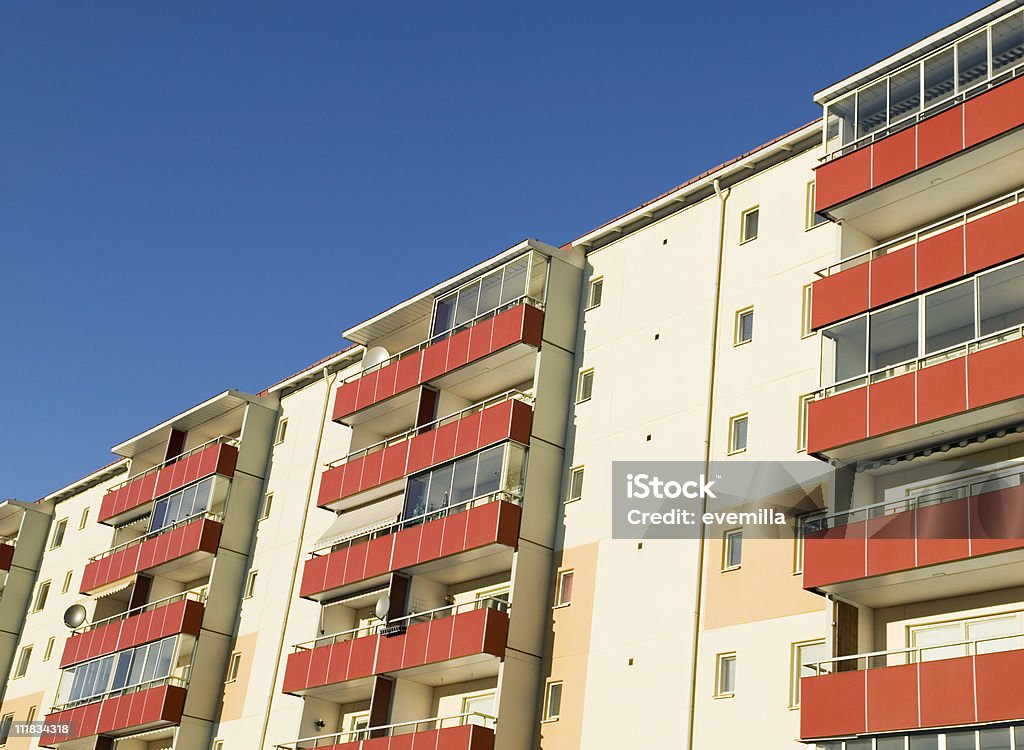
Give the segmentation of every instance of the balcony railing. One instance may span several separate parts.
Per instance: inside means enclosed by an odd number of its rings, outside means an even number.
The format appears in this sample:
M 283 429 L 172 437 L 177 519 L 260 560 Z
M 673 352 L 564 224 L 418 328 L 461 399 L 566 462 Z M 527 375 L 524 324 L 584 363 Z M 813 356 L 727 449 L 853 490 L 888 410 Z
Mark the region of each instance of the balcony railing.
M 220 523 L 223 519 L 223 514 L 203 511 L 158 529 L 149 532 L 141 536 L 122 543 L 88 559 L 89 563 L 100 560 L 156 537 L 187 525 L 199 519 L 205 519 Z
M 119 697 L 126 695 L 164 686 L 174 686 L 184 688 L 188 687 L 191 665 L 183 669 L 184 675 L 163 677 L 121 688 L 110 690 L 104 693 L 53 706 L 50 710 L 51 714 L 86 705 Z
M 1024 633 L 1014 634 L 919 647 L 914 647 L 885 651 L 878 651 L 839 657 L 804 664 L 803 668 L 809 672 L 808 676 L 817 676 L 843 672 L 860 671 L 935 661 L 942 659 L 967 657 L 1020 649 L 1024 648 Z M 954 649 L 959 649 L 959 653 L 949 653 Z
M 340 385 L 345 385 L 373 372 L 392 364 L 409 355 L 423 350 L 430 346 L 453 336 L 488 318 L 494 317 L 503 312 L 525 303 L 541 310 L 545 308 L 543 302 L 529 295 L 523 295 L 500 305 L 489 311 L 482 313 L 460 325 L 405 349 L 341 381 Z
M 453 716 L 432 718 L 364 728 L 327 735 L 306 738 L 275 746 L 275 750 L 314 750 L 379 737 L 387 737 L 473 725 L 492 729 L 496 721 L 495 717 L 477 712 L 472 712 Z
M 152 467 L 132 476 L 107 490 L 106 494 L 112 493 L 144 477 L 158 472 L 162 469 L 186 459 L 216 444 L 223 444 L 238 448 L 240 444 L 240 439 L 221 435 L 174 457 L 168 459 Z
M 122 613 L 75 628 L 72 632 L 73 635 L 81 635 L 87 633 L 118 621 L 122 621 L 130 618 L 180 601 L 190 600 L 205 604 L 207 595 L 192 591 L 188 591 L 164 598 L 126 611 Z
M 507 601 L 492 597 L 488 597 L 469 602 L 437 608 L 420 613 L 415 613 L 391 620 L 381 624 L 361 627 L 326 636 L 298 644 L 293 647 L 293 652 L 307 651 L 372 635 L 389 635 L 403 632 L 413 625 L 453 616 L 462 613 L 486 609 L 507 613 L 510 607 Z
M 512 389 L 431 422 L 405 431 L 353 452 L 339 459 L 325 464 L 328 469 L 337 467 L 407 441 L 417 436 L 458 421 L 473 414 L 479 413 L 491 406 L 511 400 L 520 401 L 532 406 L 534 402 L 532 397 L 520 391 Z

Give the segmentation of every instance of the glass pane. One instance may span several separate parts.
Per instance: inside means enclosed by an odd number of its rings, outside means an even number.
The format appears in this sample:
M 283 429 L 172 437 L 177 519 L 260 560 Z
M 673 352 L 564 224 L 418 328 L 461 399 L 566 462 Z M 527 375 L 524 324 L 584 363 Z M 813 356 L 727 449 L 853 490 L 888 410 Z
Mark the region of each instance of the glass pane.
M 1011 732 L 1009 727 L 981 729 L 979 733 L 980 737 L 980 750 L 1011 750 L 1011 741 L 1010 736 Z
M 144 668 L 145 647 L 134 650 L 131 667 L 127 684 L 130 686 L 139 684 L 142 680 Z
M 975 732 L 972 730 L 950 732 L 946 733 L 946 750 L 976 750 Z
M 432 471 L 430 485 L 427 497 L 427 512 L 429 513 L 443 509 L 449 504 L 454 467 L 452 464 Z
M 916 735 L 910 737 L 909 750 L 938 750 L 938 735 Z
M 856 739 L 854 740 L 848 740 L 845 744 L 846 750 L 872 750 L 872 739 Z
M 520 494 L 523 490 L 525 462 L 525 450 L 521 447 L 517 445 L 508 445 L 508 462 L 505 471 L 505 476 L 504 481 L 500 489 L 516 494 Z
M 727 537 L 727 557 L 726 562 L 727 566 L 732 567 L 741 565 L 742 532 L 731 533 Z
M 818 672 L 815 665 L 819 662 L 829 659 L 830 657 L 829 649 L 825 643 L 800 646 L 797 653 L 799 673 L 801 677 L 817 676 Z
M 959 91 L 963 91 L 969 88 L 974 84 L 984 80 L 988 77 L 988 51 L 987 30 L 983 30 L 957 44 L 958 73 Z
M 143 684 L 149 682 L 155 678 L 157 674 L 157 669 L 160 651 L 160 643 L 153 643 L 146 647 L 145 664 L 142 677 Z
M 972 281 L 967 281 L 942 291 L 926 296 L 925 303 L 926 353 L 942 350 L 970 340 L 975 337 L 974 326 L 974 285 Z
M 476 317 L 480 288 L 479 282 L 475 282 L 459 290 L 454 322 L 454 326 L 457 327 L 466 323 Z
M 1024 325 L 1024 263 L 1017 263 L 999 270 L 979 276 L 980 335 L 987 335 L 1008 328 Z
M 479 301 L 478 308 L 478 316 L 497 308 L 500 304 L 502 280 L 502 272 L 499 270 L 487 275 L 481 280 Z
M 482 452 L 479 456 L 476 479 L 476 495 L 483 495 L 495 492 L 500 488 L 500 484 L 504 455 L 504 446 L 497 446 Z
M 754 321 L 753 313 L 745 313 L 740 316 L 740 322 L 739 341 L 743 342 L 752 340 L 753 321 Z
M 742 240 L 749 240 L 754 239 L 758 236 L 759 218 L 759 209 L 746 212 L 743 217 Z
M 747 446 L 748 422 L 747 418 L 738 419 L 733 422 L 732 450 L 744 450 Z
M 114 673 L 112 688 L 116 690 L 126 686 L 130 670 L 132 652 L 128 651 L 120 654 Z
M 421 516 L 426 510 L 426 497 L 430 474 L 428 473 L 409 478 L 406 492 L 404 518 L 411 518 Z
M 719 693 L 733 693 L 735 690 L 736 668 L 736 661 L 735 657 L 721 659 L 719 677 L 720 681 L 719 688 Z
M 904 737 L 878 737 L 876 745 L 876 750 L 905 750 L 905 746 L 906 742 Z
M 436 304 L 434 321 L 432 329 L 432 335 L 438 335 L 446 332 L 452 328 L 454 320 L 455 305 L 457 298 L 457 294 L 452 294 L 438 300 Z
M 455 463 L 453 486 L 451 496 L 452 505 L 471 499 L 476 496 L 475 487 L 475 481 L 477 466 L 476 456 L 461 460 Z
M 1013 731 L 1015 743 L 1015 747 L 1020 750 L 1024 750 L 1024 725 L 1018 725 L 1013 727 Z
M 1024 639 L 1018 635 L 1021 631 L 1017 614 L 1004 617 L 989 618 L 967 623 L 967 639 L 971 641 L 981 641 L 976 644 L 977 653 L 991 653 L 1024 648 Z
M 855 110 L 855 96 L 851 95 L 840 101 L 829 105 L 827 111 L 827 120 L 826 141 L 827 151 L 831 152 L 855 140 L 854 132 Z
M 824 330 L 823 334 L 824 354 L 832 359 L 833 383 L 864 375 L 866 371 L 865 366 L 867 334 L 867 317 L 861 317 Z M 828 372 L 826 360 L 822 371 Z
M 167 500 L 165 499 L 155 503 L 153 513 L 150 520 L 149 530 L 154 531 L 163 528 L 165 522 L 167 510 Z
M 197 490 L 196 484 L 185 489 L 182 496 L 180 516 L 182 519 L 190 517 L 194 514 L 194 506 Z
M 562 683 L 553 683 L 549 685 L 547 708 L 546 716 L 551 717 L 557 717 L 560 713 L 560 706 L 562 690 Z
M 951 623 L 946 625 L 930 626 L 914 630 L 912 634 L 913 646 L 921 649 L 919 657 L 921 661 L 932 661 L 942 659 L 953 658 L 967 655 L 967 646 L 962 643 L 965 639 L 964 634 L 964 628 L 962 623 Z M 946 646 L 944 644 L 961 644 Z
M 920 89 L 920 65 L 914 65 L 909 68 L 892 76 L 889 80 L 889 123 L 893 124 L 920 111 L 921 102 Z
M 948 49 L 924 61 L 924 104 L 926 108 L 953 95 L 954 91 L 954 54 L 953 49 Z
M 918 356 L 918 302 L 914 300 L 870 315 L 869 360 L 869 370 L 874 370 L 888 367 L 907 360 L 914 359 Z
M 172 525 L 182 518 L 180 514 L 182 497 L 181 492 L 171 495 L 167 500 L 167 515 L 164 522 L 164 526 L 168 526 Z
M 213 479 L 207 479 L 197 485 L 197 493 L 193 505 L 193 514 L 203 512 L 209 509 L 210 505 L 210 500 L 213 483 Z
M 156 664 L 155 678 L 159 679 L 170 676 L 175 643 L 175 638 L 168 638 L 160 642 L 160 646 Z
M 530 255 L 526 255 L 511 262 L 504 267 L 504 276 L 501 297 L 502 305 L 522 297 L 526 294 L 529 273 Z
M 1024 55 L 1024 15 L 1018 12 L 992 26 L 992 70 L 995 75 L 1014 66 Z
M 887 86 L 886 81 L 882 80 L 863 89 L 857 93 L 857 135 L 858 139 L 887 126 Z

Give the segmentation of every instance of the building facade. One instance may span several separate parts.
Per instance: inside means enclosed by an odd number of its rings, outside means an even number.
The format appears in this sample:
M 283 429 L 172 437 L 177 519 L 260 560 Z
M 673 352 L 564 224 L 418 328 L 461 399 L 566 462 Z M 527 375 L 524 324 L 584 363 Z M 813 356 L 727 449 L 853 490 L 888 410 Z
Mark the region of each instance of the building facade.
M 643 747 L 812 747 L 824 750 L 1024 750 L 1024 434 L 1024 402 L 1018 375 L 1024 360 L 1024 168 L 1024 0 L 1002 0 L 816 94 L 824 117 L 729 162 L 560 247 L 529 239 L 344 331 L 349 347 L 256 394 L 228 389 L 114 446 L 115 462 L 35 502 L 0 502 L 0 718 L 0 748 L 78 750 L 511 750 Z M 705 466 L 804 466 L 822 476 L 788 505 L 787 532 L 772 537 L 741 525 L 709 528 L 697 539 L 625 538 L 614 530 L 614 461 L 692 461 Z M 46 719 L 43 736 L 21 736 L 21 725 Z

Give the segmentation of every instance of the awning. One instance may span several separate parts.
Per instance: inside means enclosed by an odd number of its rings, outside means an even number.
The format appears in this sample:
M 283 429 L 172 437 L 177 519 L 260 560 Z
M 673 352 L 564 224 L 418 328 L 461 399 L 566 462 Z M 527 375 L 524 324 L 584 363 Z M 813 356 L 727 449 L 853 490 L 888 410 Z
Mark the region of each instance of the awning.
M 133 576 L 126 579 L 110 584 L 106 588 L 102 588 L 92 593 L 91 596 L 96 599 L 107 597 L 125 590 L 133 586 L 135 582 L 135 577 Z
M 326 546 L 341 538 L 361 532 L 396 521 L 400 518 L 403 509 L 404 499 L 404 493 L 401 493 L 358 507 L 340 514 L 324 535 L 317 540 L 317 547 Z

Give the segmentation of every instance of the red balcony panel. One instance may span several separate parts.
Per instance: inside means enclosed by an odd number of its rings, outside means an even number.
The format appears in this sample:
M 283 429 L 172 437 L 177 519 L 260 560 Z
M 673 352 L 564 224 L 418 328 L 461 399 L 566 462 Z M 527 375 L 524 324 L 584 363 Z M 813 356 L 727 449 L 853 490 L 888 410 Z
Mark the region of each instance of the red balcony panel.
M 388 573 L 391 569 L 392 555 L 394 540 L 386 536 L 367 542 L 367 553 L 363 576 L 369 578 Z
M 384 451 L 381 473 L 381 483 L 386 483 L 400 478 L 406 475 L 406 471 L 410 460 L 408 447 L 404 450 L 400 449 L 399 446 L 394 446 L 394 450 Z
M 917 247 L 917 289 L 922 291 L 958 278 L 966 274 L 965 259 L 965 226 L 958 226 L 919 241 Z
M 311 662 L 314 654 L 314 650 L 303 650 L 292 653 L 287 657 L 286 666 L 282 687 L 284 693 L 292 694 L 305 688 L 308 684 L 307 679 Z
M 963 411 L 967 408 L 967 388 L 966 357 L 953 360 L 928 367 L 917 371 L 917 422 L 923 423 Z
M 970 556 L 970 547 L 968 525 L 968 515 L 969 509 L 967 498 L 916 509 L 917 539 L 917 555 L 918 565 L 922 566 L 966 558 Z
M 60 743 L 101 734 L 122 735 L 145 728 L 175 725 L 181 722 L 186 692 L 185 688 L 177 686 L 160 686 L 47 715 L 46 722 L 55 724 L 71 723 L 76 731 L 70 736 L 44 735 L 40 740 L 40 746 L 53 747 Z
M 927 166 L 950 156 L 963 149 L 963 115 L 961 107 L 957 106 L 947 111 L 926 119 L 914 128 L 917 132 L 917 162 L 919 167 Z
M 449 456 L 446 452 L 439 455 L 435 449 L 435 463 L 440 463 L 456 455 L 462 455 L 473 451 L 481 442 L 480 437 L 480 427 L 482 419 L 482 413 L 478 412 L 470 415 L 458 421 L 454 445 Z
M 440 553 L 440 557 L 448 557 L 466 549 L 466 530 L 471 510 L 470 512 L 454 514 L 444 520 Z
M 236 466 L 238 450 L 235 446 L 222 443 L 215 443 L 193 454 L 165 466 L 157 471 L 146 474 L 106 493 L 102 501 L 97 521 L 104 523 L 129 510 L 139 507 L 186 485 L 215 474 L 232 478 Z
M 861 264 L 816 281 L 812 284 L 812 327 L 818 328 L 860 313 L 869 308 L 870 268 L 869 262 Z
M 916 134 L 911 127 L 884 138 L 872 146 L 872 185 L 880 185 L 898 178 L 916 169 Z
M 406 449 L 406 462 L 402 469 L 402 476 L 423 471 L 431 465 L 434 459 L 435 444 L 437 437 L 434 433 L 438 430 L 432 430 L 423 433 L 408 441 Z M 446 425 L 438 429 L 445 430 L 442 440 L 447 440 L 454 447 L 456 425 Z
M 467 618 L 476 613 L 469 613 L 455 617 L 448 617 L 430 621 L 431 622 L 411 626 L 410 631 L 414 628 L 426 628 L 427 632 L 425 657 L 421 659 L 409 660 L 409 666 L 415 666 L 421 663 L 434 663 L 447 660 L 451 655 L 453 643 L 453 633 L 456 619 Z M 403 657 L 403 664 L 406 663 Z
M 966 226 L 966 273 L 973 273 L 1019 257 L 1024 253 L 1024 204 L 1018 203 L 970 222 Z
M 975 556 L 1024 547 L 1024 486 L 1017 486 L 984 493 L 969 499 L 969 524 L 971 540 L 971 554 Z
M 106 585 L 194 553 L 215 554 L 218 547 L 222 524 L 211 519 L 201 518 L 186 525 L 150 538 L 139 544 L 118 551 L 106 557 L 87 563 L 79 593 L 86 594 Z
M 344 573 L 344 580 L 363 580 L 365 577 L 366 561 L 368 550 L 368 545 L 362 544 L 350 546 L 346 559 Z
M 868 388 L 857 388 L 823 399 L 815 400 L 808 404 L 807 425 L 808 439 L 808 452 L 813 454 L 826 449 L 862 440 L 868 437 L 867 400 Z
M 493 750 L 495 738 L 493 729 L 473 724 L 451 727 L 343 743 L 328 746 L 324 745 L 322 750 Z
M 870 307 L 878 307 L 914 294 L 917 290 L 916 277 L 916 244 L 881 256 L 866 264 L 870 270 Z
M 801 691 L 800 732 L 802 738 L 828 737 L 864 733 L 866 729 L 866 671 L 850 671 L 805 678 L 801 679 Z
M 1016 78 L 981 96 L 975 97 L 967 101 L 964 108 L 964 121 L 965 147 L 970 147 L 1008 131 L 1024 123 L 1024 79 Z
M 423 384 L 516 343 L 539 347 L 543 325 L 543 312 L 534 306 L 523 303 L 477 323 L 466 330 L 401 357 L 397 362 L 365 374 L 340 386 L 336 393 L 332 417 L 336 421 L 364 408 Z
M 977 655 L 974 660 L 975 668 L 977 715 L 977 722 L 992 722 L 1019 719 L 1024 716 L 1024 651 L 1016 650 L 998 653 Z
M 443 526 L 444 519 L 433 521 L 406 529 L 402 530 L 391 536 L 393 545 L 391 559 L 392 569 L 397 570 L 415 565 L 420 561 L 420 539 L 424 527 L 434 524 Z
M 479 424 L 480 414 L 473 414 L 455 422 L 441 426 L 415 439 L 422 440 L 424 444 L 432 447 L 431 456 L 427 466 L 443 463 L 451 460 L 457 456 L 474 450 L 477 440 L 471 437 L 464 442 L 460 453 L 458 437 L 463 430 L 463 422 L 468 420 L 466 432 L 468 437 L 473 432 L 472 428 L 474 424 Z M 417 466 L 413 471 L 425 468 Z
M 362 462 L 362 469 L 360 477 L 360 485 L 371 486 L 376 486 L 382 483 L 382 467 L 384 455 L 384 451 L 376 451 L 365 456 Z
M 427 560 L 440 559 L 446 519 L 425 524 L 421 528 L 419 551 L 418 555 L 421 560 Z
M 926 662 L 919 665 L 920 727 L 933 727 L 973 723 L 976 719 L 974 702 L 973 659 L 969 657 Z
M 14 553 L 14 546 L 10 544 L 0 543 L 0 570 L 5 571 L 9 571 L 11 567 Z
M 328 563 L 331 557 L 330 555 L 324 555 L 310 558 L 304 563 L 300 587 L 300 596 L 305 597 L 315 592 L 326 590 L 325 582 Z
M 877 732 L 896 731 L 918 726 L 918 703 L 917 699 L 918 671 L 918 664 L 909 664 L 866 670 L 867 732 Z
M 868 435 L 879 435 L 899 429 L 916 422 L 916 373 L 912 372 L 907 374 L 885 380 L 868 386 Z
M 811 589 L 833 582 L 863 578 L 867 570 L 866 524 L 862 521 L 844 525 L 807 535 L 804 546 L 804 567 L 803 576 L 804 588 Z
M 413 664 L 423 664 L 427 663 L 428 636 L 431 631 L 426 627 L 415 626 L 409 628 L 405 635 L 401 638 L 406 642 L 402 654 L 402 663 Z
M 341 483 L 341 497 L 352 495 L 358 493 L 361 487 L 362 469 L 362 458 L 356 458 L 337 468 L 343 468 Z
M 873 576 L 913 568 L 916 564 L 915 519 L 913 513 L 899 513 L 877 518 L 866 520 L 865 532 L 867 537 L 866 576 Z
M 1024 387 L 1018 377 L 1008 377 L 1008 373 L 1019 373 L 1024 371 L 1024 338 L 977 351 L 967 357 L 968 404 L 971 409 L 1021 396 L 1024 391 Z
M 815 200 L 816 211 L 820 212 L 847 199 L 848 197 L 865 192 L 872 187 L 871 172 L 872 167 L 871 146 L 853 151 L 847 155 L 840 157 L 818 167 L 815 174 L 816 181 Z

